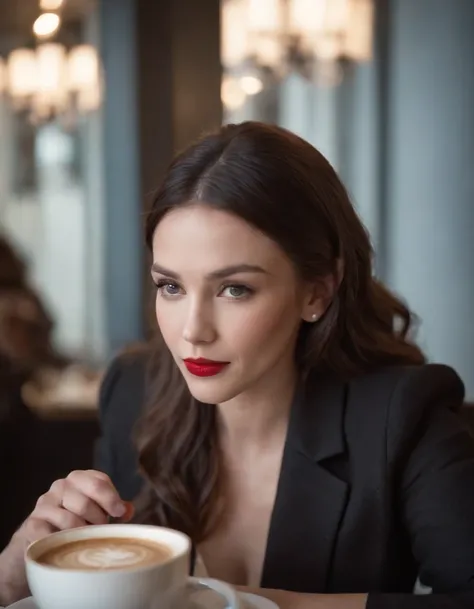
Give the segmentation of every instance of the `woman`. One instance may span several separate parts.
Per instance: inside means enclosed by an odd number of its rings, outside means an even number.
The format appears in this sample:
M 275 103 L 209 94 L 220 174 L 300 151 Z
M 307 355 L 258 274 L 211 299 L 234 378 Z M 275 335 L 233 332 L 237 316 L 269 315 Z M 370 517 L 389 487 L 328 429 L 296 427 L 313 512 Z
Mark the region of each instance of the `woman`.
M 372 276 L 370 241 L 332 167 L 311 145 L 280 128 L 251 123 L 227 126 L 181 153 L 171 165 L 147 219 L 147 241 L 153 253 L 152 279 L 156 285 L 156 317 L 166 348 L 158 351 L 148 407 L 139 426 L 137 443 L 141 473 L 147 483 L 137 504 L 137 519 L 176 528 L 189 533 L 208 574 L 274 599 L 282 609 L 359 609 L 472 607 L 474 603 L 474 444 L 454 411 L 463 399 L 463 386 L 456 374 L 445 366 L 425 366 L 422 352 L 409 340 L 411 317 L 408 309 Z M 21 554 L 26 542 L 51 530 L 107 521 L 108 516 L 123 517 L 126 508 L 109 478 L 100 472 L 76 472 L 53 485 L 0 558 L 4 589 L 15 599 L 22 589 Z M 435 594 L 423 597 L 411 596 L 417 575 Z M 115 441 L 108 446 L 118 458 L 123 447 Z

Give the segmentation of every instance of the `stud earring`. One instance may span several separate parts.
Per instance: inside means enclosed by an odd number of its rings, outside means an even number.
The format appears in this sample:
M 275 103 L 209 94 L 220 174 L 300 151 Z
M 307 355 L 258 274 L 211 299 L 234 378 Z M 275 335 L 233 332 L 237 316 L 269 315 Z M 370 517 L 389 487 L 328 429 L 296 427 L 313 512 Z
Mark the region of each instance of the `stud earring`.
M 316 322 L 317 321 L 319 317 L 318 314 L 314 313 L 313 315 L 312 313 L 311 320 L 312 322 Z

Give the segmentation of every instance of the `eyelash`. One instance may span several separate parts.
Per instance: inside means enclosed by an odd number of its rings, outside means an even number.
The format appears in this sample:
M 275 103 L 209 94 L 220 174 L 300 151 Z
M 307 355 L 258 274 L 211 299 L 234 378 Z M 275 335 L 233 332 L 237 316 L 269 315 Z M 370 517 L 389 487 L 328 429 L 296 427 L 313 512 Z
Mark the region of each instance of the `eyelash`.
M 243 291 L 243 295 L 236 297 L 228 297 L 229 300 L 243 300 L 248 298 L 253 295 L 255 291 L 251 288 L 243 284 L 232 283 L 228 283 L 221 286 L 219 293 L 219 297 L 224 290 L 231 288 L 236 288 Z M 181 290 L 180 285 L 167 279 L 163 279 L 156 282 L 154 282 L 158 293 L 161 297 L 170 300 L 177 298 L 182 294 L 168 294 L 163 290 L 168 286 L 172 286 Z

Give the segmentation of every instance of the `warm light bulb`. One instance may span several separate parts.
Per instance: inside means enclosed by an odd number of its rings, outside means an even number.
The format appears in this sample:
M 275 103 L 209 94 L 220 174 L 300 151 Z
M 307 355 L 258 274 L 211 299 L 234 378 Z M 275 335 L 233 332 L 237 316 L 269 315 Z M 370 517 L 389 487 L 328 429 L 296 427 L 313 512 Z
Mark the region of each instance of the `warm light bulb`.
M 40 8 L 45 11 L 54 11 L 60 9 L 64 2 L 64 0 L 40 0 Z
M 221 21 L 221 55 L 224 66 L 229 67 L 237 66 L 244 61 L 248 53 L 248 34 L 247 11 L 246 3 L 241 0 L 224 0 L 222 4 Z
M 99 76 L 99 59 L 96 49 L 92 46 L 84 44 L 75 47 L 70 51 L 68 62 L 68 84 L 70 90 L 75 91 L 87 90 L 98 86 Z
M 350 7 L 350 16 L 344 42 L 344 54 L 351 59 L 357 61 L 367 61 L 372 58 L 373 50 L 373 33 L 374 11 L 374 4 L 372 0 L 352 0 Z
M 246 95 L 235 78 L 229 77 L 224 77 L 221 86 L 221 98 L 224 106 L 230 110 L 235 110 L 241 107 L 244 103 L 246 99 Z
M 244 92 L 248 95 L 255 95 L 259 93 L 263 90 L 263 84 L 261 79 L 255 76 L 247 75 L 241 77 L 239 81 L 240 86 Z
M 54 13 L 44 13 L 36 19 L 33 25 L 33 31 L 35 35 L 41 38 L 45 38 L 50 36 L 54 34 L 58 29 L 60 25 L 60 19 L 58 15 Z
M 36 88 L 37 78 L 37 64 L 35 52 L 31 49 L 23 48 L 19 48 L 11 52 L 8 58 L 7 67 L 7 89 L 10 95 L 15 99 L 19 99 L 27 97 L 33 94 Z
M 278 0 L 247 0 L 247 13 L 250 31 L 261 33 L 265 32 L 269 34 L 278 35 L 282 30 L 284 23 L 284 13 L 282 3 Z
M 350 8 L 350 4 L 349 0 L 326 0 L 325 21 L 324 26 L 327 31 L 339 33 L 343 33 L 346 29 L 348 25 L 350 14 L 349 12 Z
M 327 0 L 291 0 L 289 7 L 289 23 L 290 31 L 295 35 L 302 37 L 313 37 L 323 29 L 325 17 Z
M 37 87 L 34 96 L 34 103 L 37 113 L 46 115 L 51 111 L 61 111 L 66 108 L 68 95 L 66 77 L 66 51 L 63 45 L 55 43 L 46 43 L 38 46 L 36 55 L 37 57 Z

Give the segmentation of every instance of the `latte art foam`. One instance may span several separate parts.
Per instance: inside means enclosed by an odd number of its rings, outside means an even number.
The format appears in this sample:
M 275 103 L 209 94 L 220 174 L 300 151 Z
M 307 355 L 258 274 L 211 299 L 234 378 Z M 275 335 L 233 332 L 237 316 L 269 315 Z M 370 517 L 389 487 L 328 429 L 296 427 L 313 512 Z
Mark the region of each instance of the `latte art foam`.
M 80 567 L 105 569 L 118 568 L 128 566 L 133 566 L 149 559 L 153 556 L 153 551 L 149 548 L 141 547 L 129 544 L 115 545 L 101 547 L 93 549 L 75 550 L 66 551 L 62 554 L 57 556 L 57 563 L 61 566 L 68 568 Z
M 48 551 L 38 559 L 40 563 L 64 569 L 81 570 L 110 570 L 141 567 L 164 562 L 171 556 L 170 550 L 164 546 L 144 540 L 123 538 L 109 538 L 103 539 L 97 538 L 68 543 Z

